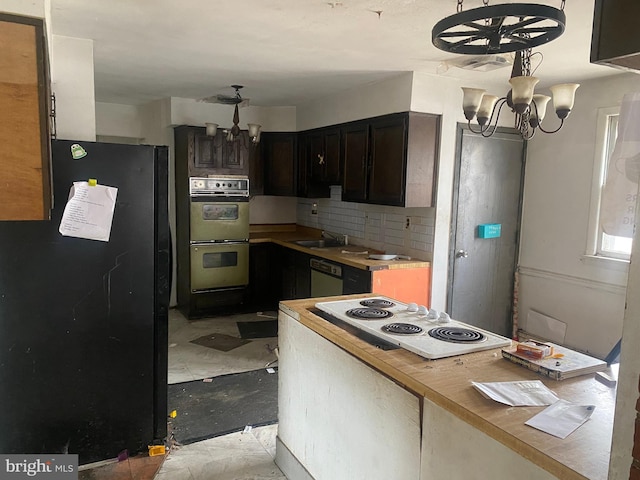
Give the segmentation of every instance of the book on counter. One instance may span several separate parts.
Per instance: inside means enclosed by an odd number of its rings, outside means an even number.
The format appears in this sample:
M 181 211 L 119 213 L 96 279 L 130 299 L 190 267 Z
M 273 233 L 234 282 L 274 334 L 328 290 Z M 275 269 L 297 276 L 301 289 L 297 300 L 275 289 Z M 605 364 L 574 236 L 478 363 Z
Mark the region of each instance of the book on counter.
M 502 356 L 506 359 L 550 378 L 557 380 L 561 380 L 581 375 L 593 373 L 603 370 L 607 368 L 606 362 L 582 353 L 574 351 L 552 343 L 545 342 L 544 344 L 534 343 L 539 346 L 543 345 L 549 348 L 550 355 L 538 358 L 531 352 L 531 341 L 521 343 L 521 345 L 514 347 L 502 349 Z

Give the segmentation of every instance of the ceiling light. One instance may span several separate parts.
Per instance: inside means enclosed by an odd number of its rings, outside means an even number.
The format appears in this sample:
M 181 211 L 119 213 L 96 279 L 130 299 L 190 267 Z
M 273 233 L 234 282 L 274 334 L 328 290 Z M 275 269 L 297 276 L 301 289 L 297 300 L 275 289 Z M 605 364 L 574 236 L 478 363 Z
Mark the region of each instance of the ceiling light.
M 560 130 L 573 107 L 575 93 L 580 84 L 572 83 L 561 84 L 550 87 L 553 98 L 554 108 L 557 116 L 560 120 L 560 124 L 555 130 L 545 130 L 542 126 L 542 122 L 545 116 L 547 105 L 551 97 L 534 93 L 534 88 L 539 80 L 531 75 L 530 67 L 531 49 L 516 53 L 512 74 L 509 80 L 512 89 L 502 98 L 488 94 L 482 89 L 463 87 L 463 110 L 471 131 L 489 137 L 496 131 L 502 107 L 506 104 L 515 115 L 515 127 L 526 140 L 533 137 L 538 129 L 545 133 L 554 133 Z M 476 117 L 479 129 L 472 128 L 471 121 Z
M 511 90 L 502 98 L 487 94 L 483 89 L 463 87 L 463 110 L 471 131 L 487 137 L 496 132 L 501 110 L 505 102 L 515 115 L 515 125 L 524 139 L 531 139 L 538 129 L 545 133 L 555 133 L 562 127 L 574 104 L 575 92 L 579 85 L 574 83 L 557 85 L 550 88 L 557 117 L 561 124 L 554 130 L 546 130 L 541 126 L 550 97 L 535 93 L 535 86 L 540 80 L 532 75 L 531 66 L 532 48 L 551 41 L 563 34 L 566 20 L 564 12 L 565 0 L 561 0 L 560 9 L 544 5 L 524 3 L 516 3 L 488 6 L 489 0 L 483 0 L 483 7 L 463 11 L 463 0 L 457 0 L 457 13 L 441 20 L 432 29 L 432 41 L 435 46 L 448 52 L 471 55 L 492 55 L 509 52 L 516 52 L 510 80 Z M 480 128 L 475 131 L 470 122 L 475 118 Z
M 235 96 L 229 96 L 219 95 L 215 96 L 215 103 L 234 104 L 233 126 L 229 130 L 225 129 L 224 132 L 227 141 L 231 142 L 237 139 L 240 133 L 239 120 L 239 104 L 243 103 L 244 99 L 240 96 L 240 90 L 244 87 L 241 85 L 232 85 L 231 87 L 235 89 Z M 253 144 L 256 144 L 260 141 L 261 125 L 252 123 L 248 123 L 248 134 Z M 206 135 L 211 136 L 215 136 L 218 129 L 218 124 L 212 123 L 205 123 L 206 131 Z M 212 98 L 204 99 L 203 101 L 213 102 Z
M 564 12 L 565 0 L 561 0 L 561 8 L 557 9 L 550 6 L 527 3 L 514 3 L 489 6 L 489 0 L 483 0 L 483 7 L 463 11 L 463 0 L 457 0 L 457 13 L 438 21 L 432 30 L 432 42 L 437 48 L 452 53 L 475 55 L 495 54 L 519 51 L 532 48 L 550 42 L 564 33 L 566 18 Z

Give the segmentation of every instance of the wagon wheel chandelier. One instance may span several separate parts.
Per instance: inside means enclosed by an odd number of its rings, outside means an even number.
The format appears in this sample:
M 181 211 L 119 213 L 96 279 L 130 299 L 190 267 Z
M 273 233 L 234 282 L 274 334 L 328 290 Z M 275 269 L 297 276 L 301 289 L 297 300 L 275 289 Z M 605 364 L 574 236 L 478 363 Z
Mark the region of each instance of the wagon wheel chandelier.
M 564 32 L 566 20 L 564 12 L 565 0 L 561 0 L 560 9 L 544 5 L 525 3 L 504 4 L 489 6 L 489 0 L 483 0 L 483 7 L 463 11 L 463 0 L 457 0 L 457 13 L 437 22 L 432 31 L 432 40 L 435 47 L 450 53 L 476 55 L 485 55 L 516 52 L 510 80 L 511 88 L 507 94 L 501 98 L 488 94 L 482 89 L 463 87 L 463 110 L 471 131 L 489 137 L 496 132 L 501 109 L 506 104 L 515 115 L 514 126 L 526 140 L 532 138 L 538 130 L 547 133 L 555 133 L 562 127 L 573 106 L 576 90 L 580 84 L 561 84 L 550 87 L 556 114 L 560 120 L 560 125 L 552 130 L 545 130 L 541 124 L 545 114 L 547 104 L 552 97 L 533 93 L 539 79 L 532 76 L 531 68 L 532 48 L 549 42 L 557 38 Z M 470 123 L 476 117 L 478 126 L 474 129 Z

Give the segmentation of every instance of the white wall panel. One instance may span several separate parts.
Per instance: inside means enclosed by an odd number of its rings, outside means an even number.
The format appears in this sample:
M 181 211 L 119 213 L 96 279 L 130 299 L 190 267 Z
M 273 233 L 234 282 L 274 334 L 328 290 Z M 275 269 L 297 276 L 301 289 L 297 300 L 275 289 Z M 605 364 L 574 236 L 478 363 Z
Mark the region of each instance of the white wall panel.
M 51 67 L 52 90 L 56 97 L 56 112 L 57 138 L 62 139 L 96 141 L 96 124 L 93 59 L 93 40 L 75 38 L 53 35 L 52 42 L 52 53 L 54 60 Z
M 279 380 L 278 397 L 279 415 L 278 438 L 316 480 L 387 480 L 392 479 L 419 480 L 421 423 L 419 399 L 295 320 L 281 311 L 279 315 Z M 283 454 L 276 453 L 276 459 Z

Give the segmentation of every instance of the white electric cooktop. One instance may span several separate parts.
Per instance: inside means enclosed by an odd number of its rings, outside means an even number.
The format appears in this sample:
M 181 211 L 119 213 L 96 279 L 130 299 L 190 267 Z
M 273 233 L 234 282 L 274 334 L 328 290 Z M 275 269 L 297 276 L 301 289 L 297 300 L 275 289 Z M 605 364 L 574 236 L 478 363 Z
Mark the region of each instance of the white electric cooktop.
M 512 342 L 507 338 L 485 330 L 451 319 L 433 318 L 443 312 L 428 311 L 425 307 L 414 304 L 406 304 L 390 298 L 376 295 L 371 297 L 328 302 L 319 302 L 315 304 L 316 308 L 329 315 L 388 342 L 429 359 L 437 359 L 485 350 L 510 346 Z

